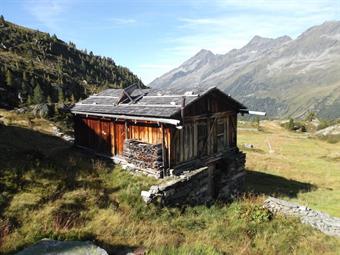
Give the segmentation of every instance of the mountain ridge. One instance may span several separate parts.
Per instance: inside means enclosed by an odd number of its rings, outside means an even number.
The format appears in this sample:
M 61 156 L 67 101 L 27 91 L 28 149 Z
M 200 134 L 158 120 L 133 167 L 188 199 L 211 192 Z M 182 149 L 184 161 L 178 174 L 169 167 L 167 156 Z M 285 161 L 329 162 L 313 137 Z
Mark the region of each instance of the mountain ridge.
M 253 109 L 267 111 L 270 117 L 301 117 L 311 111 L 315 112 L 322 118 L 340 118 L 340 21 L 329 21 L 319 25 L 311 27 L 294 39 L 286 35 L 275 38 L 265 38 L 258 35 L 254 36 L 246 45 L 239 49 L 234 49 L 222 55 L 211 53 L 208 58 L 203 58 L 204 54 L 196 54 L 191 58 L 178 67 L 157 78 L 148 85 L 157 88 L 172 88 L 185 90 L 194 87 L 207 87 L 216 86 Z

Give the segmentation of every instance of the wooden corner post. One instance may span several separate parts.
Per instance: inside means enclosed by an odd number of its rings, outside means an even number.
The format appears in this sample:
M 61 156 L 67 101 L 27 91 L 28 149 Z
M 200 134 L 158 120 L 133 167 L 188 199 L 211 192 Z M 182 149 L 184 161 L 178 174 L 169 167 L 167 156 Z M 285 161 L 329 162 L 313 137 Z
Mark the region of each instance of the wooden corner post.
M 163 172 L 163 177 L 166 176 L 166 153 L 165 142 L 165 138 L 164 125 L 165 124 L 161 123 L 162 140 L 162 156 Z

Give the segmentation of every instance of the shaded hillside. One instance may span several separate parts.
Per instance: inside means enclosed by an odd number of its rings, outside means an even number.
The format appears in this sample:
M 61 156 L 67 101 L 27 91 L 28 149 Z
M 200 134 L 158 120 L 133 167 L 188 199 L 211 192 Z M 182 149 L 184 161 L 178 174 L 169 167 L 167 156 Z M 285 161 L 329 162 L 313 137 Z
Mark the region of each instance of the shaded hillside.
M 2 16 L 0 18 L 0 106 L 5 106 L 12 107 L 24 104 L 30 104 L 46 102 L 62 102 L 65 100 L 77 100 L 100 89 L 111 87 L 124 87 L 133 83 L 138 83 L 142 84 L 138 77 L 126 68 L 118 65 L 110 58 L 96 56 L 91 52 L 78 50 L 73 42 L 66 43 L 62 40 L 58 39 L 56 35 L 50 36 L 49 34 L 19 26 L 9 22 L 6 22 Z
M 289 116 L 300 117 L 311 111 L 316 112 L 321 118 L 340 118 L 340 22 L 326 22 L 321 25 L 310 28 L 294 40 L 287 36 L 274 39 L 256 36 L 246 45 L 240 49 L 235 49 L 223 55 L 216 55 L 206 49 L 201 51 L 178 67 L 151 82 L 149 86 L 159 88 L 183 88 L 187 90 L 194 86 L 204 87 L 217 86 L 233 96 L 252 109 L 267 111 L 268 115 L 274 117 L 285 117 Z

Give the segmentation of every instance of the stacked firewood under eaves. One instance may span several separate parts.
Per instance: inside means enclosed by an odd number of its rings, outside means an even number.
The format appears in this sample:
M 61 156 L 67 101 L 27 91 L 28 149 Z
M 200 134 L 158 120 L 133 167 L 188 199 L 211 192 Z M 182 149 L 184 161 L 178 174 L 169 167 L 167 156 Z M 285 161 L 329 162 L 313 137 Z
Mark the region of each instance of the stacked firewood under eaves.
M 123 151 L 123 155 L 127 162 L 134 165 L 138 168 L 148 170 L 153 170 L 157 172 L 162 171 L 162 144 L 151 144 L 132 139 L 126 139 L 124 143 Z

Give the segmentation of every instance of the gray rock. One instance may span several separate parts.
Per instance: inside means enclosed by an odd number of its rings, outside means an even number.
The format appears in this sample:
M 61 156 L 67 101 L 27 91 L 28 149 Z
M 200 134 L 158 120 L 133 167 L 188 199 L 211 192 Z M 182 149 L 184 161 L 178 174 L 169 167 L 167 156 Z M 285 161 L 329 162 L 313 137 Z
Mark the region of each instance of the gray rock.
M 37 117 L 44 118 L 48 116 L 49 112 L 49 108 L 47 104 L 39 104 L 34 106 L 32 112 L 36 118 Z
M 151 202 L 153 197 L 151 193 L 148 191 L 141 191 L 141 196 L 143 200 L 145 203 L 149 203 Z
M 16 255 L 108 255 L 108 253 L 103 249 L 99 247 L 88 241 L 59 241 L 44 239 L 37 243 L 17 253 Z
M 323 129 L 316 132 L 315 135 L 320 137 L 325 136 L 333 136 L 340 135 L 340 124 L 335 124 L 337 125 L 333 125 Z
M 23 108 L 19 108 L 16 110 L 16 114 L 17 113 L 21 114 L 27 112 L 28 110 L 28 108 L 26 107 L 21 107 Z
M 276 213 L 281 213 L 288 216 L 294 216 L 299 217 L 301 222 L 309 225 L 315 228 L 328 235 L 335 236 L 340 236 L 340 218 L 332 217 L 325 213 L 315 211 L 310 208 L 303 206 L 299 206 L 299 205 L 275 198 L 269 197 L 264 203 L 264 207 L 268 208 L 271 212 Z
M 245 148 L 253 149 L 254 147 L 254 145 L 252 144 L 244 144 Z

